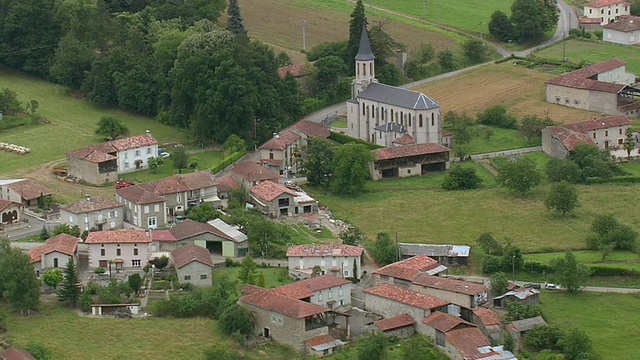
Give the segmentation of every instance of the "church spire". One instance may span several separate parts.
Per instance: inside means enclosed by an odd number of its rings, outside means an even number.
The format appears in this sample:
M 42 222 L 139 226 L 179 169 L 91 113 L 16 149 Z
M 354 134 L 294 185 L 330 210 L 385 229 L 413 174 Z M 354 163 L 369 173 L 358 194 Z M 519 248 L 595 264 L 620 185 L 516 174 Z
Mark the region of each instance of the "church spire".
M 375 58 L 370 46 L 368 35 L 366 30 L 366 26 L 363 26 L 360 43 L 358 52 L 354 60 L 361 61 L 367 61 L 374 60 Z

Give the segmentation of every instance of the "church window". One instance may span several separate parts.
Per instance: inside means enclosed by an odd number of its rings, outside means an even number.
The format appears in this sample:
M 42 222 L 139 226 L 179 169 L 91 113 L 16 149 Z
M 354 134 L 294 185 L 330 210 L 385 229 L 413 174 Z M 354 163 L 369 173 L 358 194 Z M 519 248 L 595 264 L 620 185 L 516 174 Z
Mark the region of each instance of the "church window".
M 400 122 L 403 126 L 404 124 L 404 114 L 401 110 L 400 115 Z
M 408 126 L 411 127 L 412 125 L 412 121 L 410 113 L 408 116 Z
M 366 64 L 364 64 L 362 65 L 363 71 L 363 76 L 366 76 L 367 74 L 366 68 Z
M 419 127 L 423 127 L 423 116 L 421 113 L 419 116 Z
M 366 106 L 363 102 L 362 107 L 362 114 L 363 116 L 367 113 L 365 112 L 366 110 Z
M 381 140 L 382 136 L 382 132 L 379 133 L 379 137 Z
M 394 116 L 394 112 L 392 108 L 391 110 L 391 114 L 390 112 L 391 117 L 391 121 L 393 121 Z
M 369 66 L 369 72 L 372 77 L 373 77 L 373 63 L 370 63 Z
M 358 77 L 360 74 L 360 69 L 357 65 L 356 68 Z
M 381 112 L 381 117 L 383 121 L 385 118 L 385 113 L 386 109 L 385 111 L 384 107 L 382 107 Z
M 371 112 L 372 116 L 376 117 L 375 116 L 375 106 L 373 105 L 371 105 Z
M 431 126 L 434 126 L 434 113 L 432 113 L 431 116 Z

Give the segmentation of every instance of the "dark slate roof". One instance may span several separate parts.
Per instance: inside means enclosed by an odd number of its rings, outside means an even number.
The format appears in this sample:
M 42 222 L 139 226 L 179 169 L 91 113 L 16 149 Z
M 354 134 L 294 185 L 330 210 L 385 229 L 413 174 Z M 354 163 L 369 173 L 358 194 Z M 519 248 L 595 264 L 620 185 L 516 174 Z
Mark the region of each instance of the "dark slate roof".
M 440 106 L 438 102 L 430 98 L 422 93 L 406 89 L 378 83 L 370 83 L 367 89 L 356 95 L 360 98 L 368 100 L 375 101 L 408 109 L 419 110 L 424 110 L 436 108 Z
M 359 48 L 358 52 L 354 60 L 366 61 L 376 59 L 371 49 L 367 32 L 365 26 L 363 26 Z
M 375 126 L 375 130 L 383 131 L 386 132 L 390 132 L 390 131 L 394 132 L 398 132 L 402 133 L 406 132 L 406 130 L 404 126 L 400 124 L 396 123 L 393 123 L 389 122 L 376 127 Z

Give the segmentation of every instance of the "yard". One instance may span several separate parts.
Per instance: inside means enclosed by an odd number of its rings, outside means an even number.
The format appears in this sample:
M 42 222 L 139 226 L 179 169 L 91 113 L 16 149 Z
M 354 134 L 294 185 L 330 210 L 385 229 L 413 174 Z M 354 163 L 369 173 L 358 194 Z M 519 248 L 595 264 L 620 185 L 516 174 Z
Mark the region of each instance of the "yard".
M 544 316 L 548 323 L 564 329 L 575 327 L 582 329 L 589 335 L 595 350 L 606 360 L 635 359 L 640 351 L 640 342 L 631 339 L 637 339 L 640 332 L 640 323 L 638 322 L 637 305 L 640 300 L 640 294 L 624 294 L 585 292 L 575 295 L 571 295 L 564 292 L 543 291 L 540 295 Z
M 262 272 L 265 278 L 265 288 L 271 288 L 293 282 L 293 279 L 288 276 L 288 270 L 286 266 L 281 267 L 261 267 L 257 269 L 257 273 Z M 237 280 L 241 267 L 239 266 L 232 267 L 218 268 L 213 270 L 214 282 L 216 276 L 226 275 L 232 281 Z M 262 259 L 256 258 L 255 260 L 257 264 L 261 263 Z

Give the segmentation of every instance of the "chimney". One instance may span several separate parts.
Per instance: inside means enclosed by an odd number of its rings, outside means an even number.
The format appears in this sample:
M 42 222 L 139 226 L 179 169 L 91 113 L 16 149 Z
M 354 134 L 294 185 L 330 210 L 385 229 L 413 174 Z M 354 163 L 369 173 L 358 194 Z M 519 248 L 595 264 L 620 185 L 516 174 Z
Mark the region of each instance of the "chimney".
M 89 194 L 84 194 L 84 199 L 88 202 L 92 201 L 91 200 L 91 198 Z
M 275 139 L 278 139 L 279 137 L 278 133 L 275 133 L 274 131 L 273 136 Z
M 145 130 L 145 132 L 147 136 L 151 136 L 151 134 L 150 130 Z

